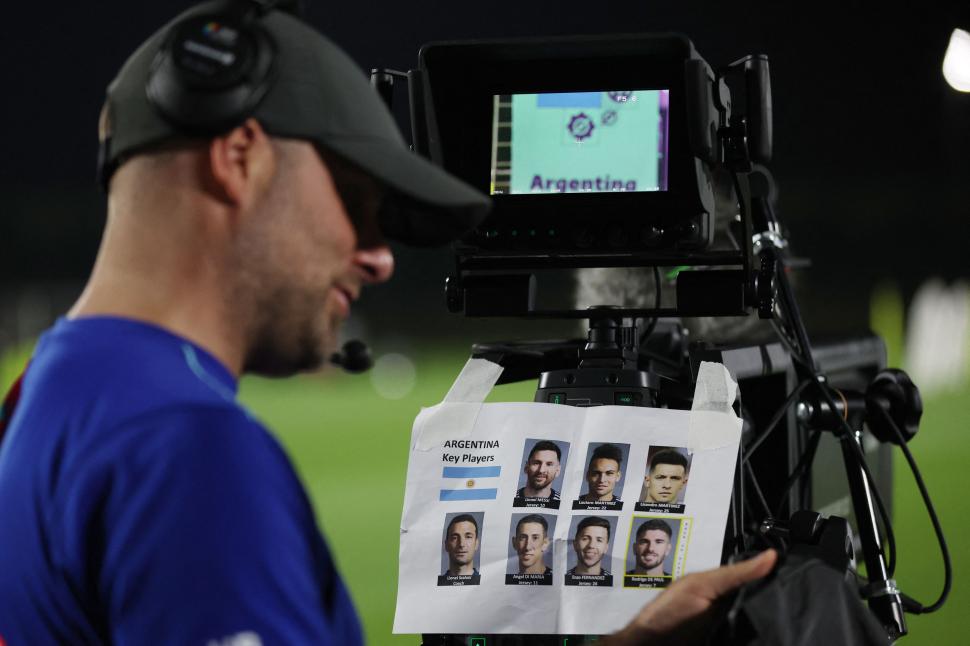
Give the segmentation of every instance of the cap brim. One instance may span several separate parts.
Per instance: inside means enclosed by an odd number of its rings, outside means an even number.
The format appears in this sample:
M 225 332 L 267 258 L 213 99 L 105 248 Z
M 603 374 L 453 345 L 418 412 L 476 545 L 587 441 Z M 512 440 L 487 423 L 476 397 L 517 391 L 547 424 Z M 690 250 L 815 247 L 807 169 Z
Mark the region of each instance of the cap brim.
M 372 140 L 329 138 L 325 144 L 327 148 L 357 165 L 384 184 L 390 192 L 381 211 L 380 222 L 384 234 L 391 239 L 417 246 L 437 246 L 457 239 L 473 230 L 487 215 L 491 207 L 491 200 L 478 190 L 449 174 L 438 166 L 405 148 Z

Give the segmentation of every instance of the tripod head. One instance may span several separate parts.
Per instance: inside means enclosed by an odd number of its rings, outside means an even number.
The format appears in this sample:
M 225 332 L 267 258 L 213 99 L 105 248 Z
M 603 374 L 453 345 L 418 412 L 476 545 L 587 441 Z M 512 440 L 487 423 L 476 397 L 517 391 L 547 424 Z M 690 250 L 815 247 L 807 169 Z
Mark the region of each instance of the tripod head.
M 660 387 L 658 374 L 639 369 L 638 332 L 633 320 L 620 318 L 611 314 L 611 308 L 592 309 L 587 343 L 577 351 L 578 366 L 542 372 L 534 401 L 578 406 L 613 405 L 642 406 L 657 406 Z

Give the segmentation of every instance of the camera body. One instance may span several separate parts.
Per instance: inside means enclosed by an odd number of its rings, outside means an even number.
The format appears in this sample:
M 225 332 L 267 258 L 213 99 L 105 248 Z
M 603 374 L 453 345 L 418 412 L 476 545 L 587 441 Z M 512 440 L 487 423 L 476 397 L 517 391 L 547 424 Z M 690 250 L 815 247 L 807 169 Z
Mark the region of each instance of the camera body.
M 771 106 L 766 57 L 748 56 L 715 73 L 686 37 L 676 34 L 621 35 L 431 43 L 421 49 L 417 68 L 407 72 L 413 149 L 492 197 L 493 211 L 480 226 L 455 245 L 456 271 L 446 285 L 449 310 L 473 316 L 588 317 L 574 308 L 537 309 L 535 270 L 605 267 L 689 267 L 677 275 L 675 305 L 626 311 L 630 316 L 744 315 L 756 308 L 763 314 L 771 279 L 759 280 L 749 245 L 715 246 L 717 193 L 745 191 L 752 162 L 767 162 L 771 153 Z M 394 76 L 404 73 L 374 69 L 372 80 L 384 97 L 390 97 Z M 729 224 L 742 241 L 750 236 L 750 217 Z M 730 172 L 742 172 L 741 187 L 730 188 Z

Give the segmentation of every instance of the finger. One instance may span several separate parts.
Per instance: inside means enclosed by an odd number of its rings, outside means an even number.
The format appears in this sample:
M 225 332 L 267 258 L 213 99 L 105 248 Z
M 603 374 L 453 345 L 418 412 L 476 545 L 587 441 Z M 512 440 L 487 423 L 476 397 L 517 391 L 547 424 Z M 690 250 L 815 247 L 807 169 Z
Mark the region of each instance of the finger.
M 710 571 L 711 578 L 709 584 L 715 596 L 720 596 L 746 583 L 766 576 L 773 568 L 777 560 L 777 551 L 769 549 L 752 558 L 714 570 Z

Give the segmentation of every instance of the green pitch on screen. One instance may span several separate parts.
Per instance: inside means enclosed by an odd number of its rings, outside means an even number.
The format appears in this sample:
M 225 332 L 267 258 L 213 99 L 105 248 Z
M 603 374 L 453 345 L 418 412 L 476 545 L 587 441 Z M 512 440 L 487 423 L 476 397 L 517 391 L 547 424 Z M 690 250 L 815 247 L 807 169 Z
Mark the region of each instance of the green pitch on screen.
M 653 90 L 624 93 L 621 100 L 615 100 L 606 92 L 591 93 L 521 94 L 512 96 L 510 193 L 562 192 L 651 191 L 659 190 L 659 163 L 660 91 Z

